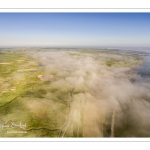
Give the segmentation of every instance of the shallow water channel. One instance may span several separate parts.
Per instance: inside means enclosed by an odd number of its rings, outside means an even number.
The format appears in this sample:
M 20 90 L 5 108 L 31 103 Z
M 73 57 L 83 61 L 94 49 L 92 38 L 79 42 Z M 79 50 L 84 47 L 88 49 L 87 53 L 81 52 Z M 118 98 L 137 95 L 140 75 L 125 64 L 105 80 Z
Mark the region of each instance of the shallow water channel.
M 137 74 L 143 77 L 150 78 L 150 54 L 147 54 L 143 57 L 145 57 L 145 63 L 136 71 L 138 71 Z

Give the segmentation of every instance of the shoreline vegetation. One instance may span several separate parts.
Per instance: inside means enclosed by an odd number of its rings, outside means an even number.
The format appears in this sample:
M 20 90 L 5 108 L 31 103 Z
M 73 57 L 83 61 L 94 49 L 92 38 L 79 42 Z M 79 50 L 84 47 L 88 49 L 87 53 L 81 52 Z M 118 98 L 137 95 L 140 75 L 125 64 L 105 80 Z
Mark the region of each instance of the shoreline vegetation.
M 116 50 L 79 50 L 73 49 L 67 50 L 43 49 L 11 50 L 0 50 L 0 129 L 1 137 L 144 137 L 149 137 L 150 133 L 146 132 L 150 125 L 150 120 L 146 124 L 145 122 L 148 117 L 149 109 L 149 101 L 150 95 L 148 94 L 149 88 L 138 86 L 131 81 L 137 77 L 136 69 L 142 66 L 145 61 L 144 57 L 139 55 L 134 55 L 135 52 L 132 52 L 128 55 L 123 54 L 122 51 Z M 143 113 L 140 114 L 141 109 L 143 109 Z M 26 124 L 23 126 L 20 124 Z

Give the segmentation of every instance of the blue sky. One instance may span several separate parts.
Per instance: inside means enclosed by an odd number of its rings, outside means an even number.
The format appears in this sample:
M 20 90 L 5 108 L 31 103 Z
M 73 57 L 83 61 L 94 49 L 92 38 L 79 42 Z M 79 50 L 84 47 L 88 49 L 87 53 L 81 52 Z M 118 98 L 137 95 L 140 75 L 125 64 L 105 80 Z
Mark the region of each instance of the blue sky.
M 0 47 L 46 47 L 107 47 L 150 47 L 150 13 L 0 13 Z

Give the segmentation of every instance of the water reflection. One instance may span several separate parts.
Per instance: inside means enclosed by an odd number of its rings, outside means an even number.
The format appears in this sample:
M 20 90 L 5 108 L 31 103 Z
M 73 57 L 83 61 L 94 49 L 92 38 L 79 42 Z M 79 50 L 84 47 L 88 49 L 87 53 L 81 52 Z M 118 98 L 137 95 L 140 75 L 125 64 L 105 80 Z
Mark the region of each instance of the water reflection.
M 150 54 L 148 54 L 145 56 L 146 60 L 144 64 L 140 69 L 139 67 L 137 74 L 142 76 L 143 77 L 150 77 Z

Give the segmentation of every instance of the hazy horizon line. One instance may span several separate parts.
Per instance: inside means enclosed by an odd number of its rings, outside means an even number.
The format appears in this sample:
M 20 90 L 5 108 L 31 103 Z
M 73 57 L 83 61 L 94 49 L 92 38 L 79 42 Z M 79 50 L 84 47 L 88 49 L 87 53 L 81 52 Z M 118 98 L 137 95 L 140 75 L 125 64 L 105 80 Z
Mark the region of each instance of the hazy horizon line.
M 150 50 L 150 47 L 146 47 L 145 45 L 145 47 L 141 47 L 129 46 L 130 47 L 125 46 L 119 47 L 121 46 L 111 46 L 113 47 L 109 46 L 105 47 L 106 46 L 71 46 L 73 47 L 65 46 L 0 46 L 0 49 L 6 49 L 21 48 L 37 48 L 52 49 L 111 49 L 122 50 L 120 49 L 125 50 L 131 50 L 135 49 L 140 50 Z

